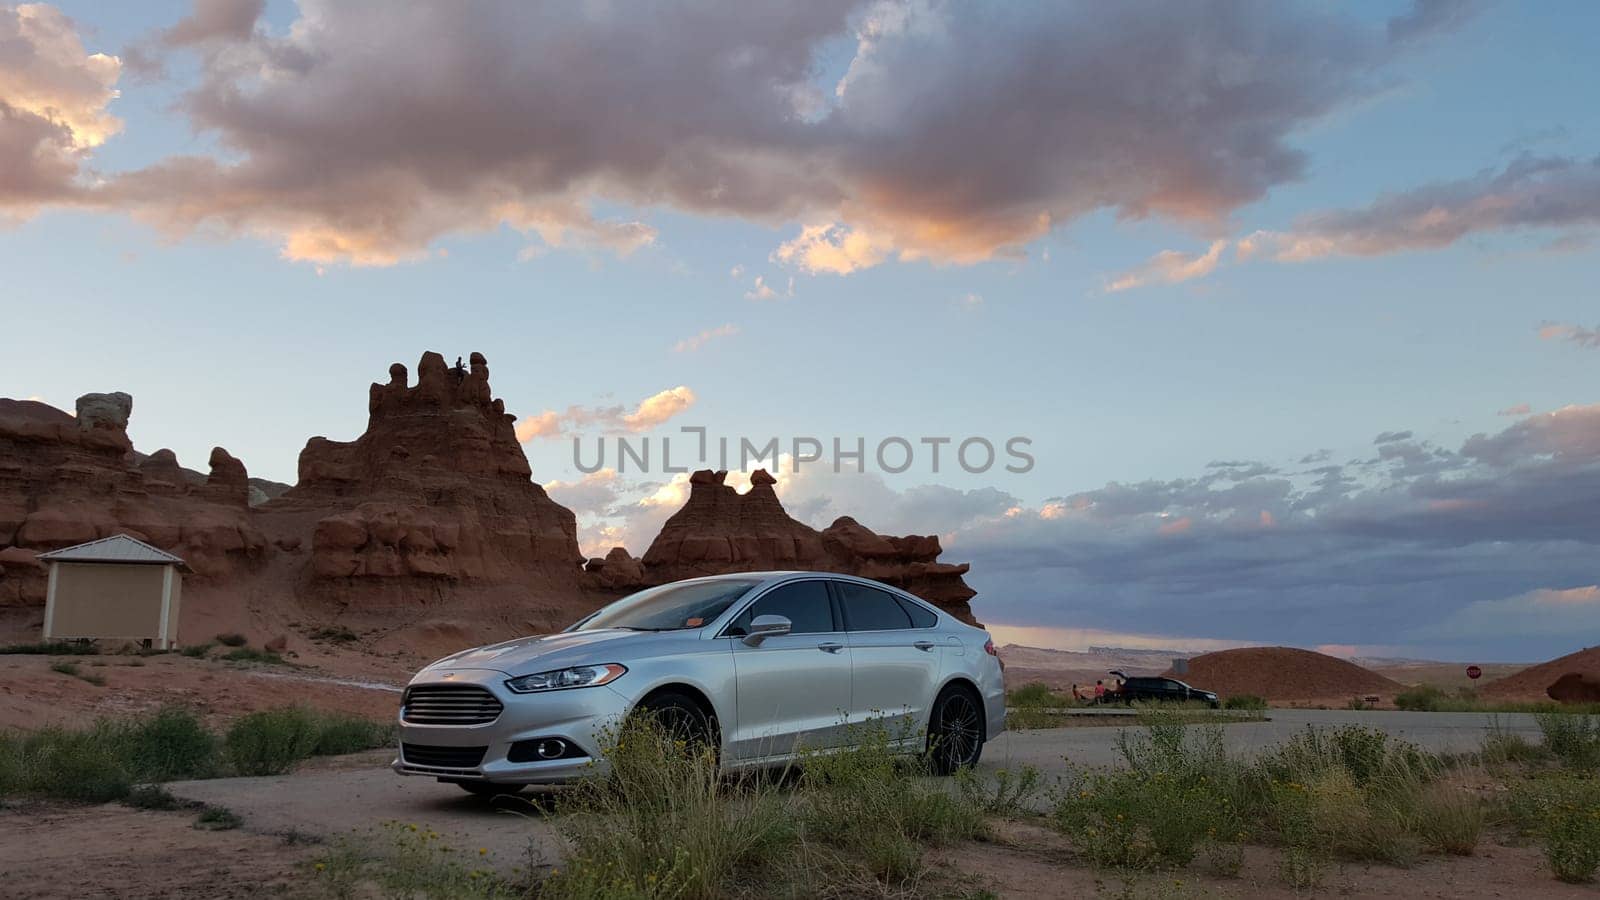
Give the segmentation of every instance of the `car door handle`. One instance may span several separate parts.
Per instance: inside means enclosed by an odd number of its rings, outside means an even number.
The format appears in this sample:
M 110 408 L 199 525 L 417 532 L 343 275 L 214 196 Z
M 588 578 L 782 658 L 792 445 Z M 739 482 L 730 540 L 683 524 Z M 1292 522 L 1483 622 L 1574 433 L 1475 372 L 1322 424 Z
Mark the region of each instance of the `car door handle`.
M 843 644 L 835 642 L 824 642 L 817 645 L 818 649 L 828 653 L 836 653 L 845 648 Z
M 936 646 L 934 642 L 925 640 L 920 640 L 913 643 L 913 646 L 917 649 L 924 651 L 931 651 Z

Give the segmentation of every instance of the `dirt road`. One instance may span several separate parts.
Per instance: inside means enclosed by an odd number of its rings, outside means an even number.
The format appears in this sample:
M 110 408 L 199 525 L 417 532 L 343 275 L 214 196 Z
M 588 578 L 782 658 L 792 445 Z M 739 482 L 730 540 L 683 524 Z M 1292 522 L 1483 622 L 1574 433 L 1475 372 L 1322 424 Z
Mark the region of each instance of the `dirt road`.
M 169 786 L 178 797 L 227 807 L 243 817 L 247 830 L 271 834 L 293 832 L 328 837 L 378 828 L 386 821 L 434 828 L 460 849 L 487 849 L 501 865 L 521 865 L 530 861 L 553 864 L 558 847 L 553 831 L 533 804 L 512 800 L 492 804 L 430 779 L 398 776 L 387 769 L 388 753 L 377 752 L 345 761 L 337 771 L 306 771 L 278 777 L 224 779 L 178 783 Z M 1538 740 L 1538 730 L 1532 716 L 1440 713 L 1272 710 L 1270 722 L 1227 725 L 1225 731 L 1229 749 L 1247 754 L 1279 742 L 1308 726 L 1367 725 L 1441 753 L 1475 751 L 1494 724 Z M 986 771 L 1029 764 L 1049 773 L 1062 771 L 1065 759 L 1079 765 L 1116 765 L 1118 758 L 1115 743 L 1118 727 L 1024 731 L 1000 736 L 986 747 L 982 767 Z

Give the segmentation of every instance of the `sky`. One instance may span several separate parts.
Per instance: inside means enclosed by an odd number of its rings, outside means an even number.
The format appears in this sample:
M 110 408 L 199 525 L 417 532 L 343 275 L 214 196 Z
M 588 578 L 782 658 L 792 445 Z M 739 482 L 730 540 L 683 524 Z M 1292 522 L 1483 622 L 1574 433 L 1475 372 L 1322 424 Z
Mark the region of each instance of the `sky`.
M 1044 646 L 1288 644 L 1365 655 L 1519 662 L 1578 650 L 1600 636 L 1600 196 L 1600 8 L 1591 3 L 947 3 L 926 2 L 481 4 L 201 0 L 197 2 L 0 4 L 0 394 L 69 408 L 83 392 L 123 390 L 136 398 L 130 432 L 140 450 L 168 447 L 193 468 L 221 444 L 259 476 L 292 483 L 306 438 L 354 439 L 365 425 L 365 385 L 426 352 L 485 354 L 539 482 L 577 513 L 586 552 L 621 544 L 637 555 L 687 493 L 686 477 L 663 464 L 699 468 L 698 439 L 780 443 L 779 492 L 792 513 L 819 528 L 846 514 L 883 533 L 938 533 L 949 560 L 971 562 L 976 614 L 1001 635 Z M 618 439 L 650 448 L 649 466 L 618 462 Z M 732 480 L 764 463 L 731 458 Z

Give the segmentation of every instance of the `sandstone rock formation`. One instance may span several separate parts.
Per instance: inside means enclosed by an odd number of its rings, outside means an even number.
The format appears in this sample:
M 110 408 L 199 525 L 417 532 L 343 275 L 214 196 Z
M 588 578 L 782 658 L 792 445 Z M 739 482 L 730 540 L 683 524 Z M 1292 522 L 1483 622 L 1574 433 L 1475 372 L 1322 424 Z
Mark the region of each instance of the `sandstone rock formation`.
M 43 602 L 45 586 L 42 567 L 11 564 L 22 554 L 54 549 L 124 532 L 183 556 L 199 577 L 228 577 L 255 564 L 265 552 L 265 539 L 251 521 L 243 499 L 224 487 L 244 477 L 244 466 L 220 448 L 213 452 L 213 476 L 218 488 L 191 483 L 170 451 L 161 451 L 136 463 L 126 429 L 133 399 L 124 393 L 88 394 L 78 400 L 77 417 L 37 402 L 0 400 L 0 555 L 8 561 L 0 578 L 0 605 L 32 606 Z
M 451 369 L 439 353 L 428 352 L 419 361 L 417 384 L 409 384 L 406 366 L 391 365 L 387 382 L 370 386 L 368 429 L 354 441 L 340 442 L 313 436 L 300 455 L 298 484 L 259 507 L 264 523 L 282 547 L 302 536 L 311 550 L 307 575 L 314 590 L 340 604 L 370 611 L 417 605 L 440 599 L 448 588 L 463 613 L 475 605 L 508 606 L 540 596 L 563 596 L 569 606 L 577 601 L 583 559 L 578 548 L 574 513 L 551 500 L 535 482 L 502 401 L 492 398 L 486 359 L 473 352 L 469 368 Z
M 745 495 L 724 484 L 726 472 L 696 471 L 685 507 L 672 517 L 641 560 L 620 547 L 586 564 L 578 547 L 575 516 L 536 484 L 504 404 L 492 396 L 487 361 L 475 352 L 467 365 L 449 366 L 439 353 L 424 353 L 413 385 L 405 365 L 391 365 L 387 381 L 370 385 L 366 431 L 348 442 L 313 436 L 300 454 L 298 483 L 292 487 L 250 478 L 243 463 L 219 446 L 211 452 L 208 475 L 184 468 L 169 448 L 140 455 L 126 435 L 133 398 L 121 393 L 84 395 L 74 415 L 38 402 L 0 399 L 0 629 L 37 636 L 46 579 L 35 553 L 124 532 L 185 558 L 193 570 L 185 584 L 180 639 L 199 641 L 224 631 L 240 631 L 257 641 L 284 635 L 290 648 L 316 623 L 359 628 L 376 649 L 440 655 L 477 643 L 561 627 L 624 592 L 693 575 L 766 569 L 807 568 L 853 573 L 903 587 L 972 622 L 964 565 L 941 564 L 938 538 L 881 536 L 845 517 L 820 532 L 788 516 L 773 489 L 777 479 L 759 470 Z
M 690 495 L 683 508 L 669 519 L 642 558 L 646 584 L 660 584 L 687 577 L 725 572 L 794 569 L 812 569 L 854 574 L 897 586 L 933 603 L 967 622 L 975 622 L 968 602 L 976 594 L 963 579 L 970 566 L 937 562 L 942 550 L 937 536 L 881 537 L 849 517 L 842 517 L 820 532 L 788 516 L 775 492 L 776 479 L 764 469 L 752 473 L 750 489 L 743 495 L 724 483 L 727 472 L 700 470 L 690 476 Z
M 1562 703 L 1576 704 L 1589 703 L 1600 703 L 1600 677 L 1581 673 L 1570 672 L 1563 675 L 1548 687 L 1546 693 L 1552 699 Z

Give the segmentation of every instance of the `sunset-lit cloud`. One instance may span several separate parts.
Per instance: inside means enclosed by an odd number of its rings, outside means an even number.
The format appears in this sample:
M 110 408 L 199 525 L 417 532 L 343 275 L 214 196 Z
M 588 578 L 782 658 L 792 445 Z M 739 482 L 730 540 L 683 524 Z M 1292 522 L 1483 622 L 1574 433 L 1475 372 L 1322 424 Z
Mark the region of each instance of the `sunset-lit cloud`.
M 1572 324 L 1556 323 L 1548 323 L 1540 327 L 1539 332 L 1540 339 L 1565 341 L 1590 349 L 1600 349 L 1600 328 L 1588 328 Z
M 1300 262 L 1335 256 L 1378 256 L 1408 251 L 1441 249 L 1474 234 L 1530 229 L 1588 228 L 1600 225 L 1600 158 L 1585 160 L 1568 158 L 1524 156 L 1497 170 L 1487 170 L 1463 179 L 1438 182 L 1383 195 L 1364 208 L 1321 212 L 1304 216 L 1288 232 L 1257 231 L 1240 241 L 1240 258 L 1264 256 L 1283 262 Z
M 117 56 L 87 52 L 74 23 L 50 5 L 26 4 L 14 7 L 0 7 L 0 224 L 28 219 L 44 205 L 83 203 L 84 186 L 79 183 L 80 168 L 92 151 L 121 130 L 124 123 L 107 109 L 118 96 L 116 85 L 123 67 Z
M 547 410 L 519 421 L 515 428 L 518 440 L 524 443 L 539 438 L 558 438 L 574 432 L 591 431 L 606 433 L 641 432 L 651 430 L 692 407 L 697 398 L 689 387 L 680 385 L 649 396 L 631 409 L 624 406 L 598 407 L 570 406 L 563 412 Z
M 721 338 L 730 337 L 739 333 L 739 327 L 731 322 L 717 327 L 703 330 L 695 335 L 678 341 L 673 348 L 676 353 L 688 353 L 697 351 L 710 342 Z
M 1229 245 L 1228 240 L 1216 240 L 1202 254 L 1193 254 L 1172 250 L 1162 251 L 1141 265 L 1115 276 L 1106 285 L 1106 292 L 1118 292 L 1153 284 L 1174 284 L 1205 277 L 1217 267 L 1223 252 Z
M 1361 102 L 1389 85 L 1386 66 L 1423 38 L 1459 23 L 1421 7 L 1386 24 L 1316 7 L 1199 3 L 1154 9 L 1143 4 L 974 5 L 825 0 L 774 11 L 725 0 L 686 10 L 511 3 L 413 5 L 400 17 L 387 2 L 305 0 L 287 25 L 264 20 L 260 0 L 204 0 L 179 22 L 150 30 L 138 53 L 186 62 L 176 109 L 217 153 L 173 153 L 138 168 L 78 183 L 78 154 L 101 143 L 119 127 L 108 109 L 121 64 L 112 56 L 85 53 L 71 26 L 48 6 L 21 6 L 3 25 L 49 53 L 50 72 L 27 72 L 28 94 L 4 84 L 8 106 L 0 149 L 15 182 L 20 148 L 52 148 L 53 168 L 30 162 L 29 181 L 47 189 L 0 193 L 0 205 L 12 217 L 57 201 L 130 214 L 175 238 L 195 232 L 269 240 L 288 260 L 378 267 L 428 258 L 441 238 L 511 229 L 538 240 L 521 251 L 526 259 L 551 246 L 625 255 L 657 241 L 655 228 L 628 211 L 660 209 L 801 228 L 776 248 L 773 259 L 800 272 L 844 274 L 898 260 L 956 264 L 1018 258 L 1049 232 L 1098 211 L 1212 231 L 1233 212 L 1306 173 L 1306 158 L 1290 137 L 1335 110 Z M 844 47 L 843 74 L 832 84 L 818 83 L 819 59 Z M 48 118 L 31 112 L 46 103 L 63 112 Z

